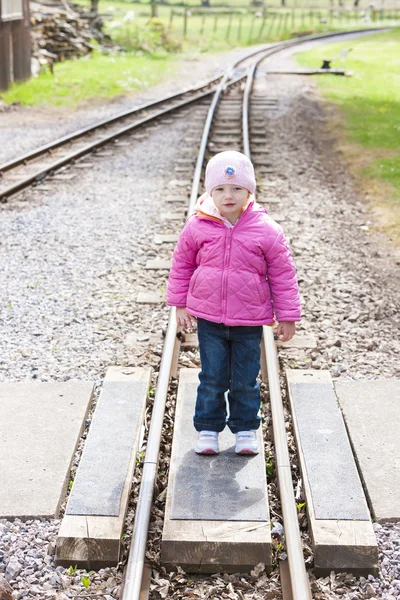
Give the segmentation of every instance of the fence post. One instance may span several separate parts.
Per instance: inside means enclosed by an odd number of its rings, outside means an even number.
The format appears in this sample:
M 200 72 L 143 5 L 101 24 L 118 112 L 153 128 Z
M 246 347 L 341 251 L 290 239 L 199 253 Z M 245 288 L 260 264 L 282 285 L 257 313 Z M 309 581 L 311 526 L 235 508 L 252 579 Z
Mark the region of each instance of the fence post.
M 217 14 L 215 15 L 214 24 L 213 33 L 216 33 L 218 20 L 218 16 Z
M 229 41 L 229 39 L 231 28 L 232 17 L 232 13 L 229 14 L 227 29 L 226 37 L 226 41 Z
M 249 43 L 252 37 L 252 35 L 254 24 L 256 18 L 254 14 L 253 19 L 251 23 L 250 28 L 248 40 L 248 44 Z
M 151 18 L 157 18 L 158 16 L 158 9 L 157 5 L 154 0 L 151 0 Z
M 203 11 L 201 23 L 200 35 L 202 36 L 204 31 L 205 20 L 205 16 L 206 16 L 204 12 Z
M 187 11 L 185 7 L 183 15 L 184 19 L 183 24 L 183 38 L 186 39 L 187 31 Z
M 172 28 L 172 23 L 174 15 L 174 10 L 171 8 L 169 20 L 168 27 L 168 31 L 170 32 Z
M 280 12 L 279 19 L 277 34 L 278 36 L 282 35 L 282 34 L 284 27 L 285 16 L 282 12 L 281 14 Z
M 289 28 L 289 22 L 290 14 L 289 12 L 285 14 L 284 27 L 284 32 L 286 32 Z
M 237 41 L 240 42 L 241 38 L 241 34 L 242 20 L 241 15 L 239 15 L 239 23 L 238 32 Z
M 276 13 L 272 13 L 272 16 L 270 24 L 267 35 L 267 39 L 270 39 L 271 35 L 272 37 L 272 32 L 274 20 L 276 16 Z
M 260 41 L 263 32 L 267 16 L 267 13 L 265 13 L 263 17 L 263 19 L 260 28 L 258 38 Z

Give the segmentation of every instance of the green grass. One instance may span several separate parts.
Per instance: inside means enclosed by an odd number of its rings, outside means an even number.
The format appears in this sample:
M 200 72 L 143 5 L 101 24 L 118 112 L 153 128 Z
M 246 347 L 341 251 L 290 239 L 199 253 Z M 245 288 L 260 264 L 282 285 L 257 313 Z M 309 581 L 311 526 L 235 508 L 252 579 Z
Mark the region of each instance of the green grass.
M 326 31 L 330 29 L 349 29 L 370 26 L 351 13 L 340 19 L 329 19 L 327 11 L 320 10 L 307 11 L 295 10 L 269 11 L 264 19 L 262 11 L 252 12 L 241 9 L 213 9 L 200 14 L 197 9 L 191 9 L 187 14 L 185 31 L 184 9 L 180 7 L 173 8 L 160 5 L 158 9 L 158 17 L 171 37 L 179 43 L 183 52 L 212 52 L 228 50 L 236 46 L 244 46 L 287 39 L 301 32 L 314 33 Z M 106 25 L 106 30 L 116 42 L 126 48 L 134 49 L 139 31 L 141 36 L 146 37 L 146 31 L 150 18 L 150 8 L 148 4 L 129 4 L 120 1 L 104 4 L 103 9 L 110 18 Z
M 236 47 L 287 39 L 302 31 L 311 32 L 321 32 L 330 29 L 360 27 L 360 20 L 349 14 L 345 18 L 330 20 L 323 10 L 306 11 L 287 9 L 278 12 L 270 9 L 265 19 L 261 12 L 255 14 L 233 5 L 224 9 L 212 9 L 200 15 L 194 7 L 187 16 L 186 32 L 183 7 L 174 7 L 175 12 L 171 21 L 171 6 L 158 6 L 159 21 L 157 30 L 150 23 L 151 12 L 149 3 L 135 3 L 122 0 L 101 1 L 100 9 L 106 20 L 105 30 L 125 52 L 106 56 L 97 51 L 78 60 L 55 64 L 55 77 L 48 72 L 41 73 L 39 77 L 24 83 L 16 84 L 0 97 L 5 102 L 19 102 L 24 105 L 47 104 L 73 106 L 93 98 L 101 100 L 140 89 L 158 82 L 179 66 L 177 58 L 227 50 Z M 89 7 L 89 0 L 76 0 L 82 5 Z
M 48 71 L 41 73 L 39 77 L 30 79 L 26 82 L 15 84 L 7 91 L 0 95 L 1 99 L 7 103 L 18 102 L 23 105 L 44 104 L 75 106 L 90 99 L 104 99 L 150 86 L 167 77 L 176 67 L 173 57 L 166 55 L 137 55 L 126 53 L 115 55 L 104 55 L 97 51 L 77 60 L 60 63 L 56 63 L 54 67 L 54 76 Z
M 400 52 L 400 28 L 389 32 L 381 33 L 345 43 L 319 47 L 307 52 L 296 54 L 300 65 L 311 67 L 319 67 L 323 58 L 332 58 L 344 50 L 352 48 L 344 62 L 345 68 L 354 72 L 352 77 L 319 76 L 316 80 L 324 96 L 339 108 L 343 117 L 346 140 L 364 150 L 365 160 L 360 154 L 359 167 L 360 175 L 383 181 L 391 186 L 392 196 L 387 198 L 388 208 L 398 209 L 400 204 L 400 153 L 399 149 L 400 129 L 400 72 L 398 68 Z M 341 66 L 339 60 L 331 66 Z

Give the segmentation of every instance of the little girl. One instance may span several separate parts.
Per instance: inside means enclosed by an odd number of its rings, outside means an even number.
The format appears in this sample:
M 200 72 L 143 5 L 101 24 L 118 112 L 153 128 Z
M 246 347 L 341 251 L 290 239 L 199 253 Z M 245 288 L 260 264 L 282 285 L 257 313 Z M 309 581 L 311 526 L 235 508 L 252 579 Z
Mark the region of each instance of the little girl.
M 201 366 L 193 426 L 198 431 L 195 452 L 199 454 L 215 454 L 219 452 L 218 435 L 227 425 L 236 436 L 235 453 L 240 454 L 258 454 L 258 445 L 256 431 L 259 427 L 260 391 L 257 379 L 260 368 L 260 345 L 263 325 L 274 325 L 274 315 L 278 322 L 277 334 L 283 342 L 290 340 L 295 333 L 295 322 L 300 320 L 301 310 L 295 269 L 291 253 L 281 227 L 269 217 L 265 209 L 255 202 L 253 196 L 256 186 L 253 165 L 245 155 L 233 150 L 216 154 L 207 165 L 205 182 L 206 192 L 197 202 L 194 214 L 189 217 L 181 233 L 173 255 L 168 285 L 167 299 L 169 306 L 176 306 L 177 324 L 190 329 L 197 322 Z M 229 416 L 227 420 L 225 395 L 228 390 Z

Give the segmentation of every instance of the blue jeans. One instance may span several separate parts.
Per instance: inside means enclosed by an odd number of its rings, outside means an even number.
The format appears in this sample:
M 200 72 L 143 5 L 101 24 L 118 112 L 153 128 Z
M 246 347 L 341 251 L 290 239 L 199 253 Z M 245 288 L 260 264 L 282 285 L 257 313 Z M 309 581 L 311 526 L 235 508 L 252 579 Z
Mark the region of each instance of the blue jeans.
M 197 431 L 205 430 L 221 432 L 227 423 L 233 434 L 240 431 L 255 430 L 260 426 L 260 418 L 258 414 L 260 406 L 260 390 L 257 378 L 260 368 L 260 345 L 262 334 L 262 326 L 227 326 L 198 318 L 197 324 L 200 354 L 202 369 L 199 375 L 200 383 L 198 387 L 194 419 L 194 426 Z M 229 417 L 227 421 L 225 394 L 228 389 Z

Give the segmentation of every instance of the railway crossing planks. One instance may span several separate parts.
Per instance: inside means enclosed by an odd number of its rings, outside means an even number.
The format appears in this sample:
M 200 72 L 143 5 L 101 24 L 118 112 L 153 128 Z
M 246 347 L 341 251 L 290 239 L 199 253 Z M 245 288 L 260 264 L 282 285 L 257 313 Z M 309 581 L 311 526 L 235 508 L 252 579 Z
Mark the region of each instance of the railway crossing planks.
M 107 373 L 87 439 L 57 539 L 56 562 L 62 566 L 77 565 L 84 568 L 97 569 L 107 566 L 114 566 L 119 562 L 120 543 L 139 443 L 151 373 L 150 369 L 111 367 Z
M 356 575 L 376 574 L 378 563 L 378 549 L 367 505 L 341 413 L 335 395 L 329 371 L 303 370 L 286 370 L 286 371 L 291 409 L 305 492 L 310 529 L 313 541 L 315 571 L 317 576 L 327 575 L 331 571 L 349 571 Z
M 271 568 L 271 545 L 270 522 L 265 471 L 264 452 L 255 457 L 235 456 L 234 451 L 234 436 L 226 429 L 220 436 L 220 454 L 216 456 L 197 456 L 194 452 L 195 431 L 192 424 L 199 369 L 181 369 L 179 384 L 163 534 L 161 560 L 168 570 L 180 566 L 188 572 L 214 573 L 218 571 L 233 572 L 248 571 L 262 561 L 266 566 L 267 570 Z
M 335 390 L 342 409 L 352 445 L 361 474 L 374 518 L 378 521 L 400 521 L 400 381 L 393 379 L 340 381 L 335 382 Z
M 67 382 L 0 383 L 0 518 L 58 518 L 59 509 L 66 492 L 75 451 L 84 427 L 92 396 L 93 384 L 89 382 L 71 381 Z

